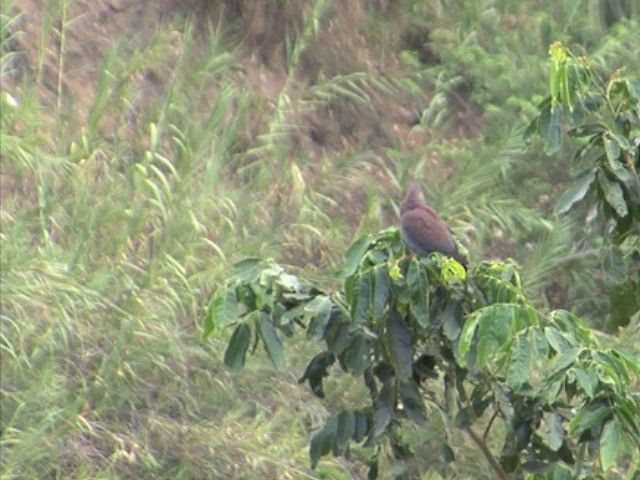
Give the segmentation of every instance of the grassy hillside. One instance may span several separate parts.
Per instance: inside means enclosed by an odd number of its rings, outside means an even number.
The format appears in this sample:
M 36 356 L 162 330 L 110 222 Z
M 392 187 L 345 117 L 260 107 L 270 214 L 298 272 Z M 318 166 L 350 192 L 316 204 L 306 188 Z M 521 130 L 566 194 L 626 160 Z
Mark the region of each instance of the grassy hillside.
M 357 403 L 359 393 L 348 377 L 327 386 L 328 400 L 322 403 L 297 381 L 313 347 L 302 338 L 289 349 L 285 370 L 275 371 L 263 352 L 257 352 L 242 375 L 230 376 L 221 363 L 228 334 L 201 342 L 201 321 L 211 294 L 233 263 L 246 256 L 271 257 L 330 289 L 346 248 L 357 235 L 396 224 L 398 202 L 408 181 L 415 178 L 429 188 L 429 201 L 441 212 L 474 259 L 513 257 L 522 264 L 528 289 L 541 307 L 568 307 L 602 328 L 608 307 L 596 252 L 597 238 L 585 237 L 581 217 L 556 219 L 551 211 L 571 174 L 566 152 L 547 159 L 539 149 L 526 150 L 519 135 L 547 89 L 546 64 L 548 44 L 561 39 L 605 69 L 640 69 L 639 10 L 633 1 L 428 1 L 282 1 L 278 2 L 173 0 L 147 2 L 68 0 L 2 2 L 0 235 L 1 295 L 1 478 L 136 478 L 197 479 L 366 478 L 366 469 L 357 450 L 349 459 L 323 460 L 315 472 L 310 470 L 306 443 L 312 430 L 344 402 Z M 428 432 L 406 429 L 420 459 L 408 465 L 384 463 L 381 478 L 392 478 L 401 470 L 417 478 L 493 478 L 461 435 L 451 432 L 459 460 L 454 467 L 443 465 L 437 447 L 446 427 L 436 420 Z

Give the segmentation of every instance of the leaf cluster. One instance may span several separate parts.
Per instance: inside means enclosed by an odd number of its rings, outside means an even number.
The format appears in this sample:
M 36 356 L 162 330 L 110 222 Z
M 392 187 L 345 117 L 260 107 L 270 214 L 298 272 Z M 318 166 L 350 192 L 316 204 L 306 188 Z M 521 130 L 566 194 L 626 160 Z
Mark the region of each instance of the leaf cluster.
M 315 467 L 322 456 L 347 454 L 352 442 L 376 448 L 370 460 L 370 477 L 376 477 L 383 445 L 389 445 L 395 457 L 404 451 L 395 432 L 404 421 L 427 425 L 434 408 L 471 436 L 500 478 L 508 478 L 509 471 L 541 475 L 583 466 L 586 454 L 598 459 L 601 470 L 607 470 L 615 464 L 625 442 L 640 443 L 640 398 L 627 388 L 640 378 L 639 362 L 623 350 L 601 347 L 592 332 L 576 317 L 563 309 L 546 314 L 537 311 L 524 295 L 517 265 L 510 261 L 480 263 L 467 274 L 459 263 L 437 254 L 423 259 L 407 256 L 397 229 L 393 228 L 357 240 L 347 252 L 342 291 L 329 294 L 308 286 L 272 262 L 249 259 L 237 265 L 227 284 L 214 295 L 205 324 L 205 338 L 217 328 L 236 325 L 225 355 L 225 362 L 234 372 L 242 369 L 249 346 L 262 343 L 276 367 L 282 365 L 282 338 L 291 336 L 296 326 L 305 329 L 309 340 L 324 342 L 326 348 L 310 360 L 299 382 L 307 382 L 315 395 L 324 396 L 324 379 L 340 370 L 362 379 L 369 393 L 369 407 L 345 410 L 333 416 L 313 435 L 310 446 L 311 465 Z M 486 445 L 498 419 L 505 431 L 500 454 L 496 457 Z M 453 449 L 443 440 L 444 463 L 453 460 Z M 487 426 L 482 437 L 472 428 L 482 417 Z M 444 391 L 444 399 L 437 399 L 439 391 Z M 587 454 L 581 445 L 590 445 Z
M 544 140 L 546 153 L 551 154 L 560 150 L 563 139 L 571 139 L 577 146 L 572 160 L 576 170 L 574 185 L 566 190 L 556 205 L 556 213 L 565 214 L 576 204 L 584 203 L 588 211 L 584 222 L 603 225 L 608 238 L 610 233 L 612 241 L 605 253 L 603 264 L 608 277 L 614 325 L 624 325 L 640 312 L 640 184 L 640 79 L 621 68 L 604 79 L 596 68 L 587 58 L 575 56 L 564 44 L 557 42 L 551 46 L 550 93 L 539 105 L 539 112 L 525 132 L 525 138 L 540 137 Z

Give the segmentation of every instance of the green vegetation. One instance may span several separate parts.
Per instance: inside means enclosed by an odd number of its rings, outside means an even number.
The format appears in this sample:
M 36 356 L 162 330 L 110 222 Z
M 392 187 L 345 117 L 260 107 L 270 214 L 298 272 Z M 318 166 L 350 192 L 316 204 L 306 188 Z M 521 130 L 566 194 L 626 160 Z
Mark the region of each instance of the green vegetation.
M 353 2 L 285 0 L 256 7 L 254 2 L 158 1 L 154 5 L 54 0 L 35 8 L 29 0 L 2 2 L 0 24 L 1 137 L 0 240 L 1 294 L 0 475 L 4 478 L 364 478 L 372 447 L 354 448 L 350 458 L 322 457 L 314 471 L 309 466 L 308 438 L 339 411 L 365 409 L 370 400 L 367 388 L 349 375 L 331 376 L 323 381 L 324 401 L 297 381 L 311 357 L 323 351 L 295 328 L 281 357 L 273 331 L 262 321 L 259 337 L 272 348 L 259 350 L 236 376 L 223 363 L 240 370 L 244 359 L 224 352 L 233 332 L 218 328 L 203 342 L 202 329 L 211 295 L 228 281 L 232 265 L 247 257 L 272 258 L 297 277 L 312 279 L 309 292 L 338 292 L 341 283 L 335 275 L 352 240 L 396 225 L 396 204 L 410 178 L 430 187 L 428 201 L 442 213 L 478 269 L 484 260 L 513 258 L 520 266 L 521 292 L 543 320 L 553 311 L 568 310 L 599 330 L 597 343 L 610 351 L 628 349 L 638 359 L 638 315 L 629 322 L 633 307 L 615 310 L 620 301 L 634 298 L 628 282 L 637 281 L 637 221 L 622 240 L 611 243 L 604 221 L 584 227 L 589 207 L 581 201 L 567 215 L 555 216 L 553 207 L 575 180 L 571 159 L 589 137 L 562 137 L 560 148 L 546 157 L 543 138 L 525 146 L 522 136 L 548 92 L 548 47 L 557 40 L 589 58 L 604 86 L 615 69 L 626 67 L 625 78 L 638 77 L 640 53 L 638 5 L 626 0 L 575 2 L 526 1 Z M 379 478 L 495 478 L 477 446 L 445 420 L 429 418 L 429 429 L 406 424 L 396 432 L 409 454 L 396 461 L 379 456 Z M 638 459 L 623 445 L 606 476 L 631 479 Z M 619 205 L 612 190 L 593 190 L 593 198 Z M 611 145 L 588 161 L 615 161 Z M 456 462 L 445 463 L 440 450 L 444 438 Z M 614 171 L 603 171 L 609 181 L 627 183 Z M 318 301 L 312 312 L 326 312 L 327 303 Z M 503 445 L 498 441 L 487 446 L 497 455 Z M 242 346 L 247 337 L 241 332 L 232 339 Z M 638 136 L 637 127 L 624 134 L 628 140 Z M 606 129 L 615 124 L 603 109 Z M 434 391 L 435 402 L 447 396 L 445 391 Z M 637 378 L 626 386 L 637 392 Z M 306 334 L 319 340 L 320 329 Z M 232 302 L 218 302 L 225 311 Z

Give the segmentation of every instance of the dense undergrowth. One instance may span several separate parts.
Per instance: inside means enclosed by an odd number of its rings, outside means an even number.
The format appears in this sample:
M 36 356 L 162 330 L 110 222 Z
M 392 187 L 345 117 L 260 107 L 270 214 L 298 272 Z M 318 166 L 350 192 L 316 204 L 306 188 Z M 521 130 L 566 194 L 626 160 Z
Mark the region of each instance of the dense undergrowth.
M 284 370 L 275 373 L 264 356 L 236 378 L 221 365 L 226 335 L 202 343 L 199 323 L 212 291 L 223 281 L 231 264 L 246 256 L 272 257 L 329 288 L 348 245 L 356 236 L 395 224 L 398 200 L 407 181 L 415 178 L 430 188 L 428 200 L 442 213 L 474 260 L 512 257 L 523 266 L 524 287 L 540 308 L 567 308 L 606 330 L 608 305 L 597 232 L 584 231 L 582 216 L 555 218 L 553 207 L 573 171 L 562 153 L 549 157 L 521 145 L 521 133 L 546 91 L 548 45 L 558 39 L 592 58 L 604 72 L 620 67 L 639 71 L 638 8 L 631 2 L 609 0 L 589 3 L 536 1 L 347 2 L 286 0 L 275 7 L 252 8 L 252 2 L 158 2 L 154 7 L 130 5 L 102 9 L 86 1 L 14 2 L 2 3 L 1 190 L 1 467 L 5 478 L 361 478 L 367 471 L 357 451 L 348 459 L 323 460 L 315 472 L 309 470 L 307 444 L 310 433 L 345 402 L 339 379 L 322 405 L 297 380 L 309 351 L 303 338 L 288 350 Z M 436 424 L 428 431 L 410 428 L 404 432 L 417 454 L 416 472 L 441 459 L 430 448 L 445 426 Z M 492 478 L 490 471 L 478 471 L 479 453 L 461 437 L 450 439 L 460 461 L 449 474 L 457 478 Z M 634 348 L 633 334 L 610 340 Z M 395 466 L 382 464 L 381 476 L 393 479 Z

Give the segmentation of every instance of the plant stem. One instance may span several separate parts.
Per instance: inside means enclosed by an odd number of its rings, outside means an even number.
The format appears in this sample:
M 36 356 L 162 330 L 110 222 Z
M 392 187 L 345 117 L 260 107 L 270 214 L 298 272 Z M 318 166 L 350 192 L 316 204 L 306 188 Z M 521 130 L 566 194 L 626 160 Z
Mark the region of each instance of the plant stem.
M 483 440 L 471 427 L 464 428 L 471 438 L 477 445 L 480 449 L 486 458 L 492 468 L 496 473 L 498 478 L 501 480 L 510 480 L 509 475 L 504 471 L 491 452 Z

